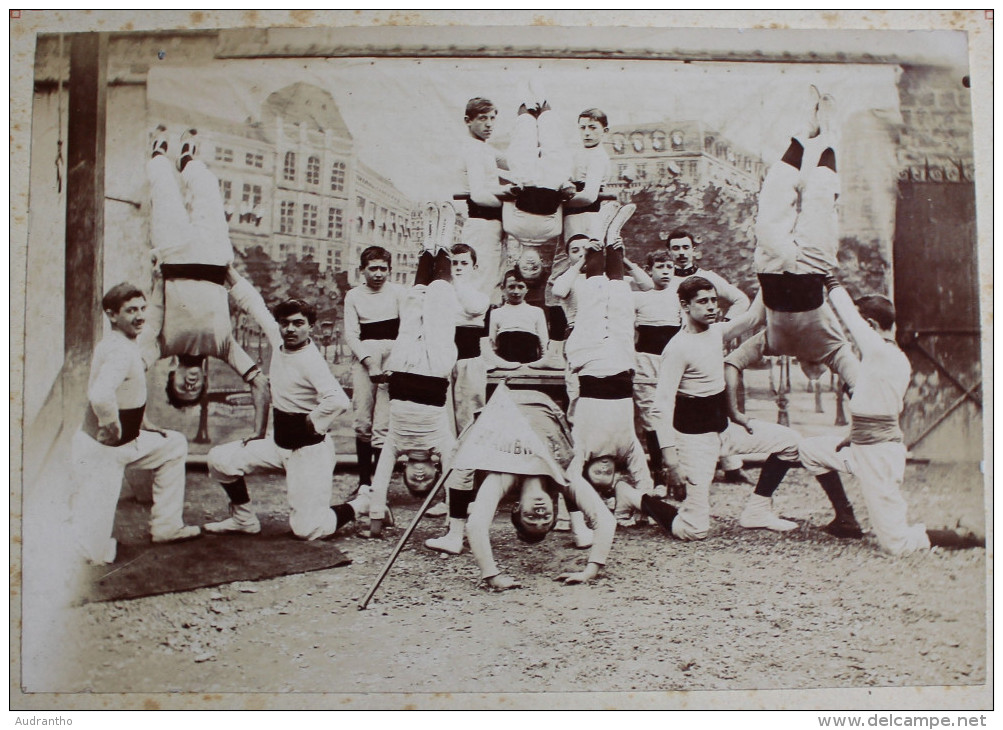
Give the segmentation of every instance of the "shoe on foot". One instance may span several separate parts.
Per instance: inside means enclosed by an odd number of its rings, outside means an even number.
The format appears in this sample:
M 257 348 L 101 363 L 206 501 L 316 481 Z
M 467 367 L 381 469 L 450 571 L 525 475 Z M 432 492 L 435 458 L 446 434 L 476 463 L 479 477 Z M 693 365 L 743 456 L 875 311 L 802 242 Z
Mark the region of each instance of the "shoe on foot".
M 567 361 L 560 347 L 552 341 L 549 344 L 546 352 L 541 359 L 528 364 L 528 367 L 532 369 L 564 371 L 567 367 Z
M 153 133 L 153 140 L 152 144 L 151 157 L 155 157 L 161 155 L 167 155 L 169 147 L 168 133 L 165 125 L 158 125 Z
M 151 535 L 152 543 L 161 544 L 181 542 L 197 538 L 202 535 L 201 527 L 195 526 L 184 525 L 170 533 Z
M 609 224 L 605 234 L 605 241 L 607 245 L 614 246 L 618 245 L 622 246 L 622 242 L 620 233 L 622 228 L 634 213 L 636 210 L 636 205 L 632 203 L 628 203 L 619 207 Z
M 454 243 L 455 235 L 456 211 L 451 202 L 445 202 L 440 205 L 439 212 L 436 240 L 438 248 L 443 249 L 449 252 Z
M 601 205 L 597 216 L 595 217 L 590 234 L 591 241 L 585 245 L 598 249 L 602 247 L 602 241 L 605 237 L 607 229 L 617 214 L 621 207 L 620 202 L 612 201 L 604 201 Z
M 181 134 L 180 140 L 181 144 L 178 160 L 178 167 L 179 171 L 183 171 L 186 165 L 197 157 L 198 151 L 198 146 L 196 138 L 197 134 L 197 130 L 192 127 Z
M 230 517 L 221 521 L 203 525 L 206 532 L 215 534 L 230 533 L 258 534 L 261 530 L 260 521 L 249 505 L 235 505 L 231 503 L 230 508 Z
M 822 529 L 829 534 L 839 538 L 858 539 L 863 538 L 863 531 L 853 515 L 838 515 Z
M 432 202 L 428 202 L 424 207 L 424 236 L 421 246 L 423 251 L 435 252 L 436 248 L 437 237 L 439 230 L 439 223 L 440 207 Z
M 772 510 L 772 499 L 753 494 L 742 513 L 739 520 L 740 526 L 746 529 L 766 529 L 774 531 L 789 531 L 797 528 L 797 523 L 780 518 Z
M 424 544 L 428 548 L 435 551 L 453 555 L 460 555 L 463 550 L 463 537 L 462 532 L 454 537 L 451 532 L 440 537 L 426 540 Z
M 448 508 L 445 502 L 439 502 L 431 507 L 423 513 L 423 517 L 445 517 L 448 513 Z
M 668 503 L 646 494 L 641 497 L 641 508 L 642 512 L 650 517 L 660 526 L 671 534 L 672 532 L 672 524 L 678 513 L 677 509 Z

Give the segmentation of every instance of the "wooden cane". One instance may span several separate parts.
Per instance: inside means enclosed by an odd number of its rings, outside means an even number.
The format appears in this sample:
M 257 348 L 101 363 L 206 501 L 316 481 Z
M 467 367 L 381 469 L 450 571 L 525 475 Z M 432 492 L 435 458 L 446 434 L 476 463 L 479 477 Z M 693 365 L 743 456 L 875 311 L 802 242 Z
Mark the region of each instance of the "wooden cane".
M 358 610 L 364 610 L 383 581 L 405 545 L 442 486 L 453 471 L 451 467 L 438 481 L 430 492 L 421 506 L 414 520 L 404 533 L 379 574 L 376 580 L 362 601 L 358 604 Z

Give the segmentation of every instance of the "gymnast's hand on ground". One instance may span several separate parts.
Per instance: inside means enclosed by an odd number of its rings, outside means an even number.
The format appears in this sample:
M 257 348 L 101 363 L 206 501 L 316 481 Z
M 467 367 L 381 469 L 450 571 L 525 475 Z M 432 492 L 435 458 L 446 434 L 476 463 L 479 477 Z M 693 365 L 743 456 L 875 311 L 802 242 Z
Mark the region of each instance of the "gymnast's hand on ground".
M 581 584 L 590 582 L 599 574 L 599 564 L 590 562 L 583 571 L 571 573 L 561 573 L 555 580 L 563 582 L 567 585 Z

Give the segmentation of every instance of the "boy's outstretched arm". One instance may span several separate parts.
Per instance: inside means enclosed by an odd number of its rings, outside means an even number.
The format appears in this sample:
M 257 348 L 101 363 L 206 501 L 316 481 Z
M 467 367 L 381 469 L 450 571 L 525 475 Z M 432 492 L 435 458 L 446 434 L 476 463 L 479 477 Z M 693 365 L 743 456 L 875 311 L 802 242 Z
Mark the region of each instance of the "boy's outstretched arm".
M 863 356 L 883 344 L 883 339 L 868 323 L 859 313 L 849 294 L 834 276 L 830 274 L 826 280 L 826 284 L 830 303 L 849 333 Z

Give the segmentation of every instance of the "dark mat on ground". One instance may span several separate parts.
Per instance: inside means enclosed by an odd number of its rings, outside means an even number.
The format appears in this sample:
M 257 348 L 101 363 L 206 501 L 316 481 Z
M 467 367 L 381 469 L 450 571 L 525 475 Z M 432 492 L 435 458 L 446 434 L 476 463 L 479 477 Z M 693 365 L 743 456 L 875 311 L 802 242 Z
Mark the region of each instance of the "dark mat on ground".
M 120 528 L 146 523 L 148 509 L 129 500 L 122 500 L 117 514 L 119 545 L 115 564 L 89 567 L 89 582 L 81 602 L 101 602 L 190 590 L 238 581 L 252 581 L 342 566 L 352 562 L 329 540 L 303 541 L 293 536 L 285 519 L 263 519 L 261 534 L 204 535 L 194 540 L 170 544 L 152 544 L 147 534 L 133 536 L 138 530 Z

